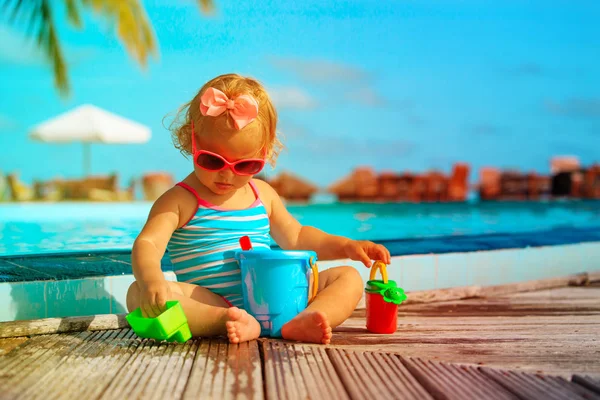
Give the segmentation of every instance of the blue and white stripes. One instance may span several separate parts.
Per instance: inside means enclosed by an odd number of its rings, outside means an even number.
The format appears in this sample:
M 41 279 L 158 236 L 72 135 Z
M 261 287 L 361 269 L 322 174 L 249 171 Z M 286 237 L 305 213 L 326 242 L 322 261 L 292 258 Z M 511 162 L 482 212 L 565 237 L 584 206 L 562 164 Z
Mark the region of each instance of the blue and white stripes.
M 184 226 L 173 233 L 167 247 L 178 281 L 196 284 L 206 288 L 224 297 L 235 306 L 243 307 L 240 267 L 233 257 L 233 252 L 240 249 L 239 238 L 244 235 L 249 236 L 254 248 L 270 248 L 271 239 L 268 215 L 262 202 L 258 201 L 249 208 L 240 210 L 228 210 L 206 207 L 200 204 L 193 218 Z

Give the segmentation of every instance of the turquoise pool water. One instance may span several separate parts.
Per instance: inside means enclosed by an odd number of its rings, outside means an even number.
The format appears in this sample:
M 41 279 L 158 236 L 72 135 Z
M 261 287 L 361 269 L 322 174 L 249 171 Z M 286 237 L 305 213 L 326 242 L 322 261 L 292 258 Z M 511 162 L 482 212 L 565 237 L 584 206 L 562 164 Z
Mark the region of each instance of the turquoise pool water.
M 573 201 L 527 203 L 520 202 L 441 204 L 368 203 L 292 205 L 287 208 L 301 223 L 315 226 L 328 232 L 358 239 L 383 240 L 426 237 L 521 232 L 553 229 L 563 227 L 589 227 L 600 226 L 600 202 Z M 102 249 L 126 250 L 131 248 L 133 241 L 143 226 L 151 204 L 141 203 L 102 203 L 6 204 L 0 205 L 0 255 L 38 254 Z

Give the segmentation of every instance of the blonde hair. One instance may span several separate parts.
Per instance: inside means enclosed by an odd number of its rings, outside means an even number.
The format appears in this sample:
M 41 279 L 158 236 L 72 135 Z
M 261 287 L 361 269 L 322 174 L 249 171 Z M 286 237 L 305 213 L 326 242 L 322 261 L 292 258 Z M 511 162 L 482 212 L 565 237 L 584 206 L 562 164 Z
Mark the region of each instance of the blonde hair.
M 234 98 L 245 93 L 255 98 L 259 105 L 257 118 L 249 126 L 258 124 L 262 135 L 262 146 L 260 150 L 265 154 L 265 159 L 273 166 L 283 146 L 277 136 L 277 113 L 265 89 L 257 80 L 234 74 L 223 74 L 209 81 L 203 86 L 191 101 L 180 107 L 169 127 L 175 147 L 179 149 L 184 156 L 191 155 L 192 151 L 191 137 L 193 120 L 195 135 L 201 135 L 205 132 L 212 130 L 227 133 L 242 132 L 245 128 L 239 131 L 235 127 L 228 111 L 216 117 L 202 115 L 200 111 L 200 99 L 205 90 L 212 87 L 222 91 L 228 98 Z

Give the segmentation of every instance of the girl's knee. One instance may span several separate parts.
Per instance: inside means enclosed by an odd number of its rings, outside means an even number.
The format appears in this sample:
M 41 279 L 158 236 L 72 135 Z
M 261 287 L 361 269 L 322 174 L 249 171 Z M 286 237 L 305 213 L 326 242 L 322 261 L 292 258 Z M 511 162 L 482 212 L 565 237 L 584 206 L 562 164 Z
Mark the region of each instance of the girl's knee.
M 134 281 L 128 289 L 126 297 L 126 303 L 127 307 L 130 312 L 139 307 L 140 299 L 140 288 L 137 282 L 138 281 Z
M 129 311 L 132 311 L 140 306 L 140 300 L 141 288 L 138 282 L 134 281 L 130 286 L 127 293 L 126 298 L 127 307 Z M 184 292 L 177 282 L 167 281 L 170 288 L 172 294 L 178 295 L 184 297 L 191 297 L 189 296 L 185 296 Z M 172 300 L 170 297 L 168 300 Z
M 352 280 L 355 282 L 360 282 L 361 287 L 362 285 L 362 278 L 360 274 L 356 268 L 349 266 L 340 266 L 342 267 L 338 267 L 340 276 L 345 278 L 346 279 Z
M 343 274 L 344 278 L 348 280 L 348 285 L 349 289 L 357 292 L 360 297 L 362 294 L 364 284 L 361 276 L 357 269 L 353 267 L 348 266 L 344 266 L 342 274 Z
M 337 280 L 344 280 L 346 286 L 348 290 L 355 290 L 362 293 L 363 285 L 362 277 L 356 268 L 349 266 L 341 266 L 330 269 L 332 273 L 331 279 L 326 283 L 330 284 Z

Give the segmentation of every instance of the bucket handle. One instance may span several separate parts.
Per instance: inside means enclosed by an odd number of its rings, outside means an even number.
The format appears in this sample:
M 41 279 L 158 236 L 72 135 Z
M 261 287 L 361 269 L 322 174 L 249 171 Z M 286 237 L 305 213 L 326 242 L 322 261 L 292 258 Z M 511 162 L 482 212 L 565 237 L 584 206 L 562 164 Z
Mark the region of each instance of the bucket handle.
M 386 264 L 382 261 L 378 260 L 379 261 L 375 261 L 375 262 L 371 268 L 370 276 L 370 280 L 374 280 L 377 270 L 380 270 L 383 280 L 384 283 L 388 283 L 388 277 Z
M 308 302 L 312 302 L 316 296 L 318 291 L 318 268 L 317 264 L 314 260 L 314 256 L 311 256 L 309 260 L 310 265 L 313 273 L 313 287 L 312 292 L 310 298 Z

